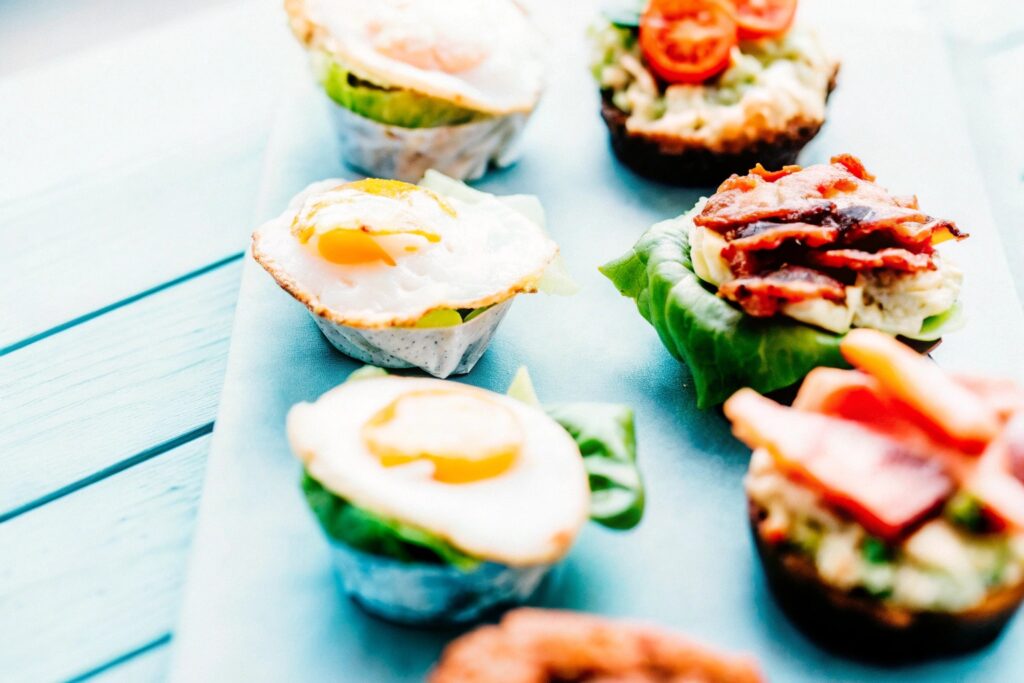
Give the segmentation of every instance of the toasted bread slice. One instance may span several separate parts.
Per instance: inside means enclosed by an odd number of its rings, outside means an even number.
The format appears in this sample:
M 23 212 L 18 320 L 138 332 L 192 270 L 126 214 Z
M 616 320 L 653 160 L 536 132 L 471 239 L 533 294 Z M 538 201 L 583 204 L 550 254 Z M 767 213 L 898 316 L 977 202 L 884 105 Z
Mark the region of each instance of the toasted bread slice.
M 1024 599 L 1024 581 L 992 592 L 977 606 L 958 612 L 918 611 L 888 604 L 865 593 L 843 590 L 830 585 L 822 579 L 810 558 L 781 544 L 769 542 L 760 534 L 759 525 L 765 513 L 754 503 L 749 501 L 749 520 L 754 539 L 770 589 L 782 609 L 808 637 L 836 653 L 860 659 L 884 662 L 904 662 L 944 656 L 976 649 L 990 643 L 999 635 Z
M 626 123 L 630 115 L 613 104 L 610 90 L 602 93 L 601 114 L 609 130 L 612 149 L 621 162 L 639 174 L 654 180 L 682 186 L 715 186 L 734 173 L 745 174 L 759 162 L 767 169 L 777 169 L 795 162 L 800 151 L 819 131 L 824 122 L 808 120 L 795 120 L 786 129 L 747 145 L 718 150 L 713 150 L 703 145 L 667 136 L 657 137 L 629 133 Z M 838 64 L 829 81 L 827 98 L 835 87 L 838 70 Z

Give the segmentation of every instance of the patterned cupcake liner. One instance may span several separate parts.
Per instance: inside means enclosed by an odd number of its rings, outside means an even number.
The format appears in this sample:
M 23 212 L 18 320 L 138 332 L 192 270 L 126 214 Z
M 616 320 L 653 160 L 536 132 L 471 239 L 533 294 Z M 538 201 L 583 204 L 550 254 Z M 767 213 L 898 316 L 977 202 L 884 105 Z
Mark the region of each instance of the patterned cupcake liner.
M 387 620 L 405 624 L 428 625 L 456 624 L 476 621 L 501 608 L 523 604 L 535 593 L 552 565 L 516 567 L 486 562 L 467 572 L 445 565 L 408 563 L 364 553 L 339 542 L 332 542 L 332 557 L 346 594 L 368 613 Z
M 418 368 L 438 378 L 445 378 L 451 375 L 468 373 L 482 356 L 492 336 L 513 301 L 509 299 L 490 308 L 471 320 L 457 326 L 434 328 L 405 328 L 363 329 L 341 325 L 313 313 L 313 318 L 329 342 L 340 351 L 362 362 L 384 368 Z
M 428 169 L 434 169 L 452 178 L 472 181 L 483 176 L 489 166 L 504 167 L 512 164 L 519 157 L 518 141 L 528 118 L 528 114 L 510 114 L 459 125 L 422 128 L 406 128 L 383 124 L 357 114 L 327 98 L 332 114 L 332 119 L 339 138 L 343 160 L 355 169 L 374 177 L 388 178 L 417 183 Z

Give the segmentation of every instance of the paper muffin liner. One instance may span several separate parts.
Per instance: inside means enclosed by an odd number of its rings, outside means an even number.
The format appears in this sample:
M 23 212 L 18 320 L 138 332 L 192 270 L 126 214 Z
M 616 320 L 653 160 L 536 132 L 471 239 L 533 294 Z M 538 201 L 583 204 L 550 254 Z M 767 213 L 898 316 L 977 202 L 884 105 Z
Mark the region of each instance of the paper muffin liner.
M 380 367 L 398 369 L 415 367 L 442 379 L 454 374 L 467 374 L 482 356 L 493 334 L 512 303 L 512 298 L 491 307 L 471 320 L 457 326 L 432 328 L 406 328 L 364 329 L 341 325 L 314 313 L 313 318 L 329 342 L 340 351 L 362 362 Z
M 368 613 L 387 620 L 407 624 L 457 624 L 478 620 L 493 610 L 522 604 L 534 594 L 551 568 L 548 564 L 523 567 L 513 567 L 487 561 L 468 571 L 462 571 L 451 566 L 420 563 L 409 563 L 364 553 L 342 543 L 332 542 L 332 557 L 346 594 Z
M 335 128 L 339 137 L 343 160 L 352 167 L 371 176 L 413 182 L 419 181 L 428 169 L 434 169 L 450 177 L 462 180 L 472 180 L 482 177 L 490 165 L 502 167 L 510 165 L 517 159 L 519 152 L 517 144 L 529 115 L 521 113 L 490 117 L 484 120 L 457 125 L 421 128 L 407 128 L 383 124 L 357 114 L 327 98 Z

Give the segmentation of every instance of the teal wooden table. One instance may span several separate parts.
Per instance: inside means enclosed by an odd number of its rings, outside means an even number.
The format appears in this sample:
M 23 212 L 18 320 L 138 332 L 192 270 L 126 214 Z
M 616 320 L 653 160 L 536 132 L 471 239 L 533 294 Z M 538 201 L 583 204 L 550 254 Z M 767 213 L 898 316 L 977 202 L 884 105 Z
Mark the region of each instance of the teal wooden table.
M 0 681 L 98 680 L 158 680 L 163 677 L 177 614 L 205 459 L 222 380 L 242 255 L 250 229 L 264 149 L 289 78 L 305 76 L 302 56 L 288 35 L 276 0 L 237 4 L 189 2 L 148 14 L 133 2 L 131 12 L 108 0 L 44 3 L 24 1 L 0 4 L 0 379 Z M 951 47 L 963 105 L 972 129 L 990 200 L 1021 295 L 1024 283 L 1024 12 L 1011 0 L 984 4 L 951 0 L 898 4 L 893 11 L 921 12 L 943 29 Z

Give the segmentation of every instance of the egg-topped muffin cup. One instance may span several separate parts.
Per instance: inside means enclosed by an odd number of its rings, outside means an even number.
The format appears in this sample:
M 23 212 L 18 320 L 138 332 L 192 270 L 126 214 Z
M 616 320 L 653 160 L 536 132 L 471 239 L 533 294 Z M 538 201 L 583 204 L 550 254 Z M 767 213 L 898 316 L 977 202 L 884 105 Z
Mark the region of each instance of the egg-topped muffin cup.
M 426 0 L 285 0 L 292 31 L 309 52 L 315 76 L 325 92 L 345 162 L 366 174 L 416 182 L 429 167 L 461 180 L 481 177 L 489 166 L 508 166 L 519 155 L 516 143 L 542 92 L 544 66 L 540 55 L 538 34 L 519 5 L 511 0 L 446 0 L 443 4 Z
M 627 406 L 591 403 L 539 406 L 525 371 L 520 370 L 509 396 L 438 379 L 389 376 L 384 370 L 367 367 L 312 403 L 298 403 L 287 415 L 287 433 L 292 450 L 304 466 L 303 491 L 331 544 L 332 556 L 346 593 L 368 613 L 392 621 L 414 624 L 461 623 L 478 619 L 496 609 L 523 603 L 533 595 L 552 566 L 565 557 L 588 517 L 612 529 L 629 529 L 639 523 L 644 508 L 643 486 L 637 469 L 633 414 Z
M 421 185 L 392 180 L 370 179 L 349 182 L 337 178 L 312 184 L 293 199 L 284 213 L 260 227 L 253 235 L 253 256 L 287 292 L 307 307 L 327 340 L 342 352 L 362 362 L 389 368 L 419 368 L 439 378 L 469 372 L 484 352 L 491 337 L 517 294 L 534 292 L 571 293 L 575 286 L 562 269 L 557 246 L 545 233 L 543 211 L 535 197 L 520 195 L 497 198 L 431 171 Z

